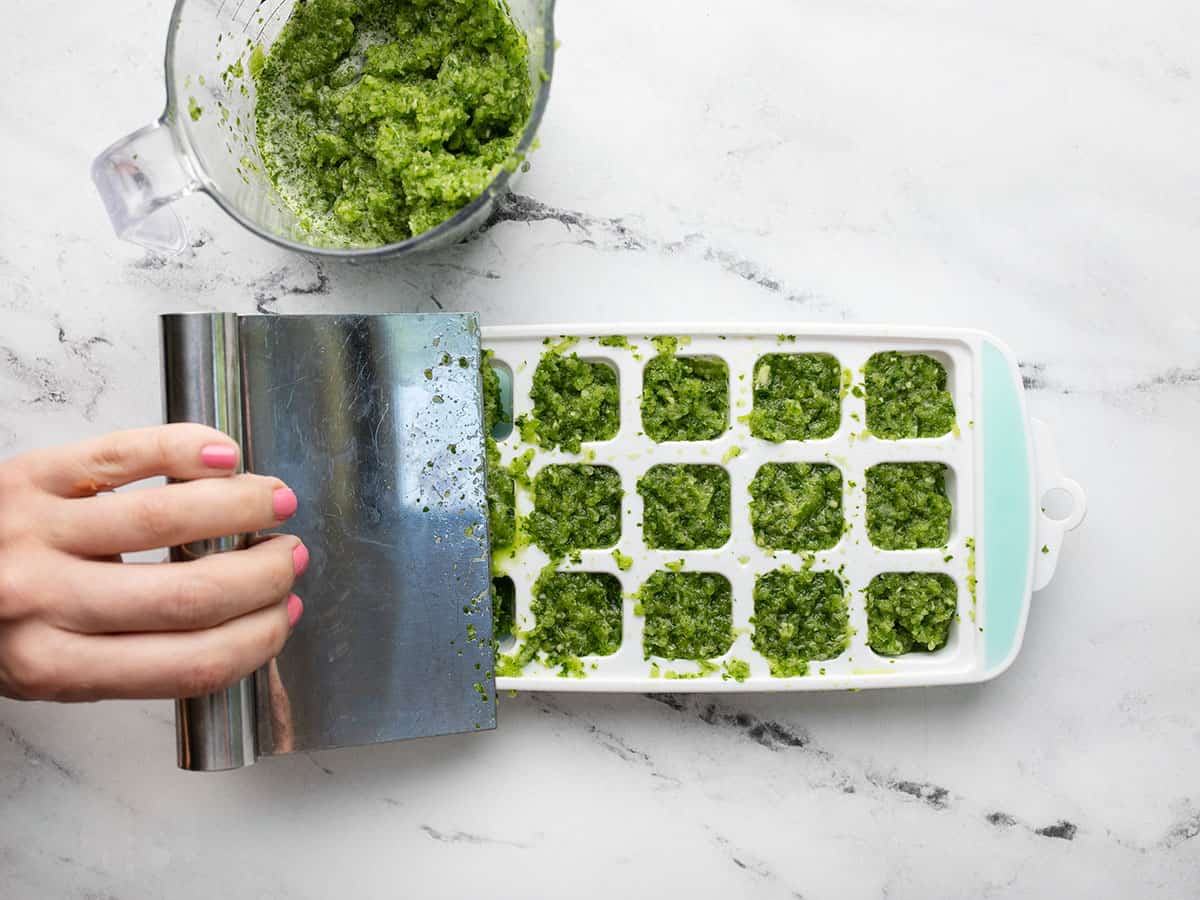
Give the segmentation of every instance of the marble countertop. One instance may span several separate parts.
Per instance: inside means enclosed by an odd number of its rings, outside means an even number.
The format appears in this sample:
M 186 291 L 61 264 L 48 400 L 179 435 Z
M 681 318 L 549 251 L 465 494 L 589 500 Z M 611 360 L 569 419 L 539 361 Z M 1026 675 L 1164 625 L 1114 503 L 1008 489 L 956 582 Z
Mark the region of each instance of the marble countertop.
M 193 244 L 182 257 L 162 260 L 114 239 L 87 175 L 90 158 L 109 141 L 151 119 L 159 108 L 167 3 L 46 1 L 9 10 L 0 40 L 6 67 L 0 116 L 0 454 L 158 420 L 156 313 L 204 308 L 248 312 L 479 310 L 486 324 L 607 319 L 875 321 L 980 326 L 1010 342 L 1023 362 L 1032 413 L 1053 424 L 1064 468 L 1089 490 L 1090 518 L 1067 541 L 1054 583 L 1034 597 L 1024 650 L 1009 673 L 984 686 L 796 696 L 592 696 L 535 694 L 501 699 L 501 729 L 491 734 L 291 757 L 215 778 L 177 772 L 170 704 L 24 705 L 0 700 L 0 897 L 13 898 L 611 897 L 1184 897 L 1200 886 L 1199 594 L 1194 571 L 1200 414 L 1200 11 L 1185 0 L 979 4 L 940 1 L 561 4 L 558 73 L 534 166 L 500 216 L 473 241 L 412 263 L 348 267 L 313 263 L 250 237 L 202 197 L 180 204 Z

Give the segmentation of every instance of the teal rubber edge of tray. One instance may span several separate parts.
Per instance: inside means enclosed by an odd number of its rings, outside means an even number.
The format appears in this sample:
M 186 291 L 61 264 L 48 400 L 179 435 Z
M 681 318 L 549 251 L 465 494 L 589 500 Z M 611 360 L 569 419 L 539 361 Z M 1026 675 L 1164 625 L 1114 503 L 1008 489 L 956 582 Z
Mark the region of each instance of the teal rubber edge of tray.
M 987 676 L 998 674 L 1011 660 L 1020 643 L 1031 589 L 1033 538 L 1033 490 L 1030 460 L 1030 435 L 1022 401 L 1018 370 L 1010 355 L 990 341 L 982 341 L 982 402 L 985 422 L 983 446 L 985 547 L 983 556 L 982 579 L 986 592 L 985 653 Z

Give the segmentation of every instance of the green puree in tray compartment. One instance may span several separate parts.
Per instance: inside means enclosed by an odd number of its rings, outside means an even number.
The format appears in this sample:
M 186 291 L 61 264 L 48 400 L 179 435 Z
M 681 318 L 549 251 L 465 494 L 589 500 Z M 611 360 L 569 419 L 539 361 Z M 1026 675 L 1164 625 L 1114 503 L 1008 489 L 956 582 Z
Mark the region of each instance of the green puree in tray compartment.
M 619 473 L 610 467 L 575 464 L 571 465 L 548 465 L 539 472 L 533 481 L 534 509 L 528 520 L 528 530 L 535 543 L 552 559 L 559 559 L 572 551 L 611 547 L 619 541 L 621 529 L 621 501 L 623 494 Z
M 872 544 L 884 550 L 904 550 L 944 546 L 949 540 L 952 504 L 947 495 L 945 480 L 946 467 L 939 463 L 881 463 L 867 470 L 866 499 L 866 512 L 868 535 Z
M 810 551 L 831 548 L 838 543 L 845 528 L 842 510 L 842 473 L 837 467 L 826 464 L 791 463 L 767 463 L 760 468 L 749 486 L 750 500 L 750 516 L 756 543 L 770 550 Z
M 725 469 L 716 465 L 663 464 L 655 466 L 637 481 L 637 490 L 644 500 L 643 521 L 644 540 L 648 548 L 687 550 L 719 548 L 728 541 L 730 534 L 730 478 Z
M 799 354 L 774 353 L 763 356 L 755 364 L 753 378 L 753 408 L 749 420 L 752 436 L 770 441 L 807 440 L 828 438 L 835 434 L 840 424 L 841 384 L 842 373 L 837 361 L 832 355 L 815 353 Z
M 600 441 L 612 439 L 619 429 L 619 391 L 616 371 L 603 362 L 580 359 L 576 353 L 566 354 L 559 349 L 553 349 L 542 356 L 534 375 L 531 396 L 534 406 L 532 416 L 521 416 L 517 422 L 523 440 L 539 443 L 549 449 L 559 447 L 568 452 L 579 453 L 582 441 Z
M 497 642 L 505 638 L 512 636 L 515 622 L 515 586 L 511 578 L 504 576 L 492 577 L 493 631 L 493 639 Z
M 850 636 L 849 622 L 843 584 L 834 572 L 795 571 L 785 567 L 759 576 L 754 586 L 753 647 L 768 661 L 772 675 L 783 677 L 806 675 L 810 661 L 835 659 L 848 647 Z
M 513 154 L 532 107 L 527 40 L 498 0 L 313 0 L 298 4 L 261 65 L 252 57 L 251 68 L 257 90 L 256 133 L 265 169 L 286 204 L 312 236 L 335 246 L 371 246 L 401 241 L 440 224 L 481 193 L 504 165 L 515 165 Z
M 643 430 L 654 441 L 705 441 L 720 437 L 728 427 L 728 368 L 722 360 L 703 357 L 681 357 L 676 355 L 679 339 L 672 337 L 659 337 L 653 339 L 660 352 L 644 366 L 641 405 Z
M 487 500 L 489 516 L 490 544 L 493 551 L 510 547 L 515 540 L 515 494 L 514 479 L 501 464 L 499 450 L 492 434 L 502 415 L 501 390 L 498 375 L 488 362 L 492 355 L 492 351 L 486 351 L 481 369 L 483 394 L 483 417 L 485 444 Z
M 945 435 L 953 429 L 955 421 L 954 401 L 947 389 L 947 372 L 939 361 L 928 355 L 889 351 L 875 354 L 867 361 L 865 371 L 867 429 L 875 436 L 886 439 L 930 438 Z
M 868 621 L 868 644 L 877 653 L 888 657 L 915 651 L 933 651 L 946 644 L 957 607 L 957 588 L 953 579 L 943 573 L 889 572 L 875 577 L 867 587 L 866 598 Z
M 498 658 L 497 675 L 519 675 L 526 665 L 539 657 L 547 666 L 562 666 L 560 674 L 583 677 L 584 673 L 579 656 L 608 656 L 619 649 L 622 635 L 622 601 L 620 581 L 610 574 L 585 572 L 556 572 L 548 567 L 539 577 L 534 586 L 531 610 L 535 620 L 534 628 L 519 635 L 523 642 L 518 653 Z
M 716 573 L 659 571 L 652 574 L 639 591 L 640 612 L 645 616 L 643 647 L 645 659 L 655 656 L 671 659 L 704 660 L 720 656 L 727 652 L 735 637 L 732 622 L 732 592 L 729 580 Z

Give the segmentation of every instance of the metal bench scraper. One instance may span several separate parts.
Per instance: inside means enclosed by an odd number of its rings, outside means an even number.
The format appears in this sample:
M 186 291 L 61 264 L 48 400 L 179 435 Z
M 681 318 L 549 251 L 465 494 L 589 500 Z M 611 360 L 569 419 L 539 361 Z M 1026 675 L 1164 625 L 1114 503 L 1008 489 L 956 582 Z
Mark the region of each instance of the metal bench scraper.
M 302 537 L 311 551 L 311 565 L 296 587 L 307 609 L 281 655 L 250 678 L 221 693 L 177 703 L 178 758 L 181 769 L 210 770 L 238 768 L 266 756 L 495 728 L 496 718 L 478 323 L 474 315 L 246 316 L 207 313 L 161 316 L 166 421 L 196 421 L 222 429 L 242 445 L 245 470 L 278 476 L 297 492 L 301 507 L 285 529 Z M 240 535 L 171 549 L 173 561 L 244 547 L 251 536 Z

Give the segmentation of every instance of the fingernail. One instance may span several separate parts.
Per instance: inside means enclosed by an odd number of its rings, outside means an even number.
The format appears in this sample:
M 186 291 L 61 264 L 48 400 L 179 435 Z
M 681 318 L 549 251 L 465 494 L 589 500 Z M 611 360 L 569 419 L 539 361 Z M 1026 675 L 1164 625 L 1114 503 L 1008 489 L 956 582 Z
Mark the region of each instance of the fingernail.
M 293 560 L 294 574 L 299 577 L 308 567 L 310 556 L 305 544 L 300 543 L 293 549 Z
M 294 627 L 302 616 L 304 607 L 301 598 L 294 594 L 290 594 L 287 600 L 287 611 L 289 623 L 289 627 Z
M 273 509 L 276 519 L 281 521 L 290 517 L 296 512 L 298 505 L 298 501 L 296 496 L 293 491 L 286 487 L 275 490 L 273 496 Z
M 212 468 L 232 470 L 237 466 L 238 453 L 236 448 L 228 445 L 214 444 L 203 447 L 200 454 L 203 464 Z

